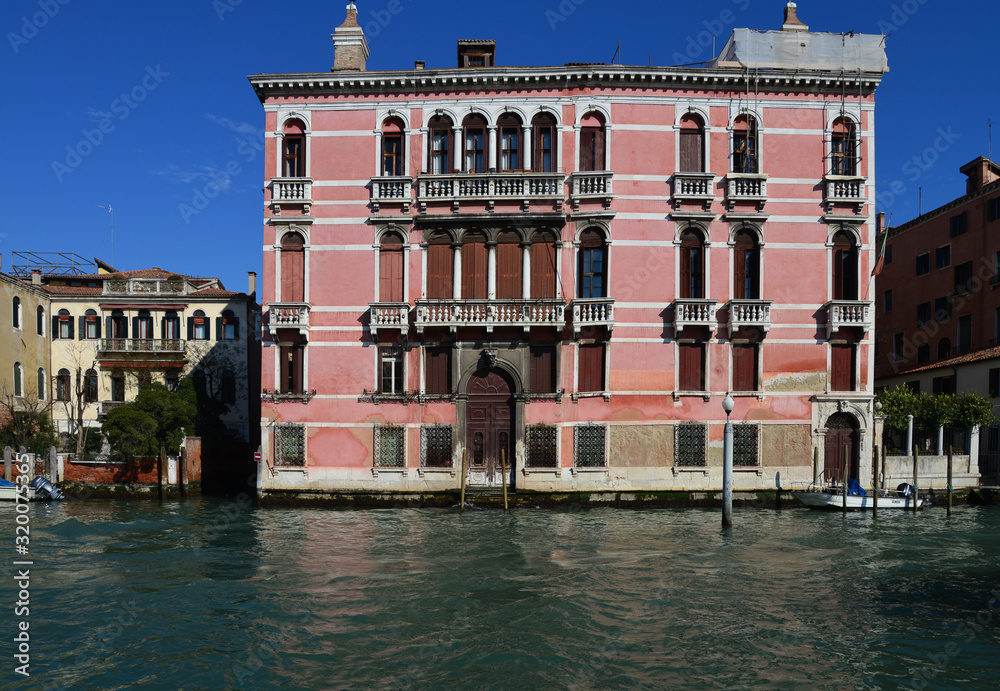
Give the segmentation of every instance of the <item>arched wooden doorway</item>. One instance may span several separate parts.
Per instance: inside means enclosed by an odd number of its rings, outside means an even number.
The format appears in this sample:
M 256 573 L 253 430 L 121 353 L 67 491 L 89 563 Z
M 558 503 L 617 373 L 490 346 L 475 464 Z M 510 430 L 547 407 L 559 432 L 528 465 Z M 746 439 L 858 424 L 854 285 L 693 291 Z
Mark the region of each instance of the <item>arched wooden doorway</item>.
M 504 450 L 508 474 L 508 482 L 511 473 L 514 432 L 514 385 L 507 374 L 495 369 L 481 369 L 472 376 L 467 387 L 468 398 L 466 417 L 466 445 L 468 460 L 468 483 L 472 485 L 493 486 L 500 487 L 503 479 L 501 468 L 501 450 Z
M 857 422 L 853 416 L 843 413 L 836 413 L 829 418 L 826 425 L 825 444 L 825 458 L 823 479 L 825 483 L 842 483 L 845 448 L 848 454 L 848 479 L 859 479 L 860 472 L 859 461 L 860 436 Z

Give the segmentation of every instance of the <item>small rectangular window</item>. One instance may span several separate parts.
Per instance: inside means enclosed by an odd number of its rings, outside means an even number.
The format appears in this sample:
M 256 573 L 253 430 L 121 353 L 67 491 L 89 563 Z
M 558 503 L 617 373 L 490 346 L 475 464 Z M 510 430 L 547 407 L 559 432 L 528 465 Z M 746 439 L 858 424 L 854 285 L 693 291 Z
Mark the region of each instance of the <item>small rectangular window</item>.
M 94 340 L 98 338 L 98 321 L 97 317 L 90 317 L 88 316 L 85 321 L 85 325 L 86 331 L 85 338 L 89 340 Z
M 921 327 L 927 324 L 931 321 L 931 303 L 928 301 L 917 305 L 917 312 L 916 323 L 917 327 Z
M 297 423 L 280 423 L 275 425 L 274 432 L 274 466 L 305 466 L 305 426 Z
M 237 340 L 237 325 L 235 317 L 223 317 L 223 332 L 222 336 L 223 340 Z
M 421 467 L 452 467 L 453 463 L 452 425 L 421 425 Z
M 380 425 L 376 424 L 374 428 L 374 465 L 378 467 L 401 468 L 405 466 L 405 428 L 401 425 Z
M 892 263 L 893 247 L 890 243 L 890 245 L 886 245 L 885 249 L 884 258 L 884 264 L 888 265 Z
M 61 316 L 59 319 L 59 324 L 58 339 L 72 339 L 72 322 L 70 317 Z
M 687 467 L 698 467 L 707 465 L 706 448 L 707 424 L 691 422 L 676 424 L 675 429 L 674 460 L 676 466 Z
M 733 425 L 733 462 L 736 467 L 754 467 L 760 465 L 759 443 L 760 425 L 751 423 L 739 423 Z
M 950 236 L 954 238 L 959 236 L 965 233 L 967 229 L 967 212 L 963 212 L 950 218 Z
M 207 325 L 207 318 L 199 317 L 194 317 L 194 340 L 207 340 L 208 336 Z
M 607 463 L 605 448 L 606 433 L 607 429 L 604 425 L 594 424 L 583 424 L 574 427 L 574 467 L 583 468 L 606 467 Z
M 405 392 L 405 383 L 403 377 L 403 358 L 402 351 L 397 348 L 382 348 L 380 352 L 380 374 L 379 393 L 397 395 Z
M 922 276 L 928 274 L 930 270 L 930 256 L 929 252 L 920 254 L 916 258 L 916 276 Z
M 972 281 L 973 273 L 973 268 L 972 261 L 968 261 L 954 267 L 954 290 L 955 294 L 963 294 L 970 291 L 970 285 Z
M 558 467 L 557 440 L 558 428 L 551 424 L 533 424 L 526 426 L 526 438 L 525 445 L 527 454 L 526 466 L 530 468 Z
M 935 377 L 932 381 L 932 390 L 933 394 L 937 395 L 941 394 L 946 395 L 955 394 L 955 380 L 954 376 L 945 376 L 943 377 Z
M 892 298 L 893 296 L 892 289 L 890 289 L 883 292 L 883 312 L 887 313 L 892 311 Z
M 989 371 L 989 394 L 990 398 L 996 398 L 1000 397 L 1000 368 L 991 368 Z
M 935 265 L 937 269 L 941 269 L 949 267 L 951 264 L 951 249 L 950 244 L 935 249 Z

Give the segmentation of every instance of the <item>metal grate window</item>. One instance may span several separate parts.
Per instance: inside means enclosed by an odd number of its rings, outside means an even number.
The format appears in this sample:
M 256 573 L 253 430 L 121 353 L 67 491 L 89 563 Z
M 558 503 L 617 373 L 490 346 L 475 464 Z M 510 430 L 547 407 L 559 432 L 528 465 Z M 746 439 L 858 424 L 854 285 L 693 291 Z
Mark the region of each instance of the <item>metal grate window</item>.
M 706 436 L 707 426 L 702 423 L 683 423 L 675 426 L 675 465 L 680 466 L 706 466 Z
M 405 467 L 405 427 L 398 425 L 375 425 L 374 432 L 374 465 L 378 467 L 399 468 Z
M 553 468 L 558 467 L 557 447 L 557 429 L 555 425 L 542 424 L 526 425 L 527 459 L 526 465 L 530 468 Z
M 760 426 L 755 424 L 743 423 L 734 425 L 733 456 L 734 466 L 751 467 L 760 466 L 759 450 Z
M 421 430 L 421 466 L 426 467 L 452 467 L 453 459 L 452 425 L 422 425 Z
M 274 439 L 274 466 L 305 466 L 305 426 L 300 424 L 292 423 L 275 424 Z
M 580 468 L 606 467 L 607 463 L 605 449 L 606 427 L 602 425 L 592 424 L 579 425 L 574 428 L 575 453 L 574 460 L 574 466 Z

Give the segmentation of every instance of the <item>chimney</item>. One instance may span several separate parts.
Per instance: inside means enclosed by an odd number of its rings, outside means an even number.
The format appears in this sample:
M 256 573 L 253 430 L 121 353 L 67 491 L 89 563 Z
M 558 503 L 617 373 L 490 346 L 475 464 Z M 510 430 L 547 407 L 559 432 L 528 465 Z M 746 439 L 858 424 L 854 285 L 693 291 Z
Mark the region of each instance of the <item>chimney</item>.
M 886 221 L 886 212 L 879 212 L 876 216 L 876 237 L 880 236 L 887 230 L 885 225 Z
M 370 51 L 363 30 L 358 23 L 357 9 L 353 1 L 348 4 L 346 18 L 343 24 L 336 28 L 334 33 L 331 37 L 335 47 L 335 63 L 331 71 L 366 71 L 366 64 Z
M 967 176 L 967 194 L 974 194 L 984 187 L 1000 178 L 1000 166 L 998 166 L 986 157 L 981 156 L 961 167 L 960 171 Z
M 425 61 L 421 60 L 415 60 L 415 70 L 424 70 L 425 68 Z
M 784 23 L 782 27 L 782 31 L 808 31 L 808 26 L 799 20 L 797 16 L 797 6 L 795 2 L 788 2 L 785 9 L 784 19 Z
M 36 286 L 40 286 L 42 282 L 41 277 L 41 271 L 38 269 L 33 269 L 31 273 L 31 281 L 32 285 Z
M 255 298 L 257 287 L 256 285 L 257 281 L 257 276 L 256 272 L 250 271 L 248 274 L 248 294 L 251 298 Z

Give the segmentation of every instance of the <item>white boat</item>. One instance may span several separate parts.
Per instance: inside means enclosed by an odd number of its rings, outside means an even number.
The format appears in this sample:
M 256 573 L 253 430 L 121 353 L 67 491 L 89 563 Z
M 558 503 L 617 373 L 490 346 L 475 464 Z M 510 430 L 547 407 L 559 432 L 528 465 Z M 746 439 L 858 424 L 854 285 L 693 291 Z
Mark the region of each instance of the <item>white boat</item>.
M 19 487 L 13 483 L 0 478 L 0 501 L 17 501 L 16 497 Z M 26 489 L 28 501 L 34 500 L 35 496 L 35 489 L 29 485 Z M 22 489 L 22 494 L 25 492 Z
M 793 495 L 809 508 L 825 508 L 842 509 L 844 505 L 844 491 L 842 485 L 810 485 L 802 489 L 792 489 Z M 903 489 L 891 490 L 878 490 L 878 509 L 912 509 L 915 500 L 918 509 L 924 507 L 924 499 L 915 496 L 911 485 L 904 485 Z M 849 482 L 846 503 L 848 509 L 861 510 L 871 510 L 874 505 L 874 498 L 871 490 L 858 491 L 859 487 L 852 487 Z

